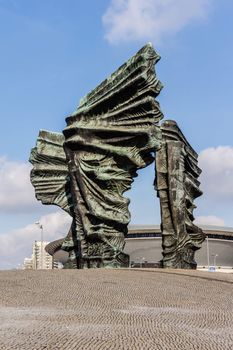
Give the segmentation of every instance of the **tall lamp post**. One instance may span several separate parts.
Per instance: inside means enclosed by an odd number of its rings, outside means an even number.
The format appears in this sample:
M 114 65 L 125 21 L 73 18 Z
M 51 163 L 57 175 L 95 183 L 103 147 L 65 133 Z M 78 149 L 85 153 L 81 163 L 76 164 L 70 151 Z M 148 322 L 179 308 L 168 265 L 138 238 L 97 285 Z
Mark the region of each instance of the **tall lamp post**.
M 213 255 L 214 257 L 214 266 L 216 269 L 216 259 L 218 256 L 218 254 Z
M 43 225 L 38 221 L 39 222 L 35 222 L 35 223 L 39 228 L 41 231 L 41 262 L 40 266 L 42 270 L 43 268 Z
M 143 266 L 144 260 L 145 262 L 145 257 L 141 257 L 140 262 L 140 268 L 144 267 Z
M 206 240 L 207 254 L 207 259 L 208 271 L 210 267 L 210 263 L 209 250 L 209 242 L 208 235 L 206 236 Z

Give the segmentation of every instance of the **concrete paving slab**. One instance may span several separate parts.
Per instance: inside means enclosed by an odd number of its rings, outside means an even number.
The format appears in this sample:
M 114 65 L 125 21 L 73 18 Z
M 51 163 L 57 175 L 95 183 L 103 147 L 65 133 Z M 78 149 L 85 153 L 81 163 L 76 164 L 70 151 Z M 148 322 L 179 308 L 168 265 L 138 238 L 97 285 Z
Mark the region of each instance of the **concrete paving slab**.
M 147 350 L 151 349 L 166 350 L 176 349 L 183 350 L 197 349 L 226 350 L 233 350 L 233 275 L 227 274 L 183 270 L 137 269 L 107 270 L 98 269 L 94 270 L 0 271 L 0 350 L 7 350 L 11 349 L 34 350 L 48 349 L 53 350 L 91 349 L 96 350 L 124 349 Z

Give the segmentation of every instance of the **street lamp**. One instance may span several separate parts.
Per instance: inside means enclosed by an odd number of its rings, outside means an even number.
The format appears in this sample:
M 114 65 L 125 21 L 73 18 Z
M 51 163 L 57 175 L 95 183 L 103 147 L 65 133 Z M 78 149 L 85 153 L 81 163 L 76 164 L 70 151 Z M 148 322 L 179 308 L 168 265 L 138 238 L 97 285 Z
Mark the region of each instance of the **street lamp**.
M 145 260 L 145 257 L 141 257 L 140 263 L 140 267 L 141 269 Z
M 40 266 L 42 270 L 43 268 L 43 225 L 38 221 L 34 223 L 39 227 L 39 228 L 41 231 L 41 262 Z
M 216 269 L 216 259 L 218 256 L 218 254 L 214 254 L 212 255 L 214 258 L 214 266 Z
M 207 253 L 207 259 L 208 271 L 210 267 L 209 250 L 209 242 L 208 235 L 206 235 L 206 239 Z

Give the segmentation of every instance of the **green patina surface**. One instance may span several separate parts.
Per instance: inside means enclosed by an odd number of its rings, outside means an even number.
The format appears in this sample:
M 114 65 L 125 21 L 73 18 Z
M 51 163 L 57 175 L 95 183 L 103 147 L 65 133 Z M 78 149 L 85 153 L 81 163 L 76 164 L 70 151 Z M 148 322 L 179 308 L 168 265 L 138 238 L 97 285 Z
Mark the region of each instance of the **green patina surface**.
M 129 258 L 123 251 L 127 232 L 127 226 L 130 220 L 130 214 L 128 209 L 129 199 L 124 196 L 124 192 L 130 189 L 138 170 L 145 167 L 154 161 L 154 153 L 159 150 L 157 161 L 158 174 L 162 173 L 159 159 L 164 157 L 169 164 L 163 150 L 167 147 L 168 143 L 159 123 L 163 116 L 158 103 L 155 99 L 161 90 L 162 86 L 155 73 L 155 63 L 160 59 L 151 44 L 147 44 L 135 55 L 108 78 L 82 99 L 76 111 L 66 119 L 67 125 L 62 134 L 41 131 L 38 138 L 36 147 L 32 150 L 30 160 L 33 165 L 31 176 L 31 181 L 35 189 L 37 199 L 46 204 L 56 204 L 66 211 L 72 216 L 73 220 L 70 230 L 62 245 L 62 249 L 69 251 L 70 257 L 66 267 L 75 268 L 102 267 L 121 267 L 128 266 Z M 188 187 L 182 183 L 183 169 L 175 169 L 176 175 L 167 178 L 166 191 L 170 207 L 177 207 L 178 199 Z M 188 254 L 185 249 L 180 249 L 181 243 L 172 245 L 172 254 L 169 253 L 170 236 L 163 241 L 164 249 L 164 266 L 178 267 L 174 257 L 178 254 Z M 170 225 L 169 220 L 176 220 L 176 215 L 164 214 L 164 206 L 163 191 L 158 187 L 161 203 L 163 227 Z M 174 163 L 182 162 L 182 157 L 176 152 L 177 144 L 172 143 L 169 158 L 174 156 Z M 173 238 L 180 240 L 181 235 L 177 224 L 173 224 Z M 177 189 L 177 197 L 173 202 L 170 195 Z M 190 234 L 184 230 L 183 234 L 190 242 Z M 194 266 L 189 258 L 186 266 Z M 168 230 L 163 230 L 164 238 Z M 197 239 L 193 236 L 193 243 Z M 160 181 L 160 175 L 156 178 Z
M 200 184 L 198 180 L 201 171 L 197 164 L 197 155 L 184 136 L 175 121 L 167 120 L 161 125 L 162 137 L 162 146 L 156 153 L 156 179 L 155 183 L 160 201 L 162 226 L 161 224 L 163 252 L 163 267 L 180 268 L 196 268 L 196 263 L 194 259 L 194 255 L 196 250 L 201 248 L 201 244 L 205 238 L 203 231 L 193 223 L 194 220 L 193 211 L 196 207 L 194 203 L 195 198 L 199 197 L 202 193 L 199 188 Z

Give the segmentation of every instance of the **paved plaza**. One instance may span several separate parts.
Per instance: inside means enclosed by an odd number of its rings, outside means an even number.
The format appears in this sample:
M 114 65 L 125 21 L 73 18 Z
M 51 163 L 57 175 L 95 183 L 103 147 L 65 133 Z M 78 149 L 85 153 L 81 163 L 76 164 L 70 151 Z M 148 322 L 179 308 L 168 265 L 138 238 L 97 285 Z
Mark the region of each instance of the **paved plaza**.
M 169 350 L 177 349 L 224 350 L 233 349 L 233 274 L 210 273 L 206 272 L 181 270 L 148 270 L 132 269 L 112 270 L 95 269 L 91 270 L 0 271 L 0 350 L 12 349 L 23 350 L 68 350 L 79 349 L 108 350 L 113 349 L 144 350 L 148 349 Z

